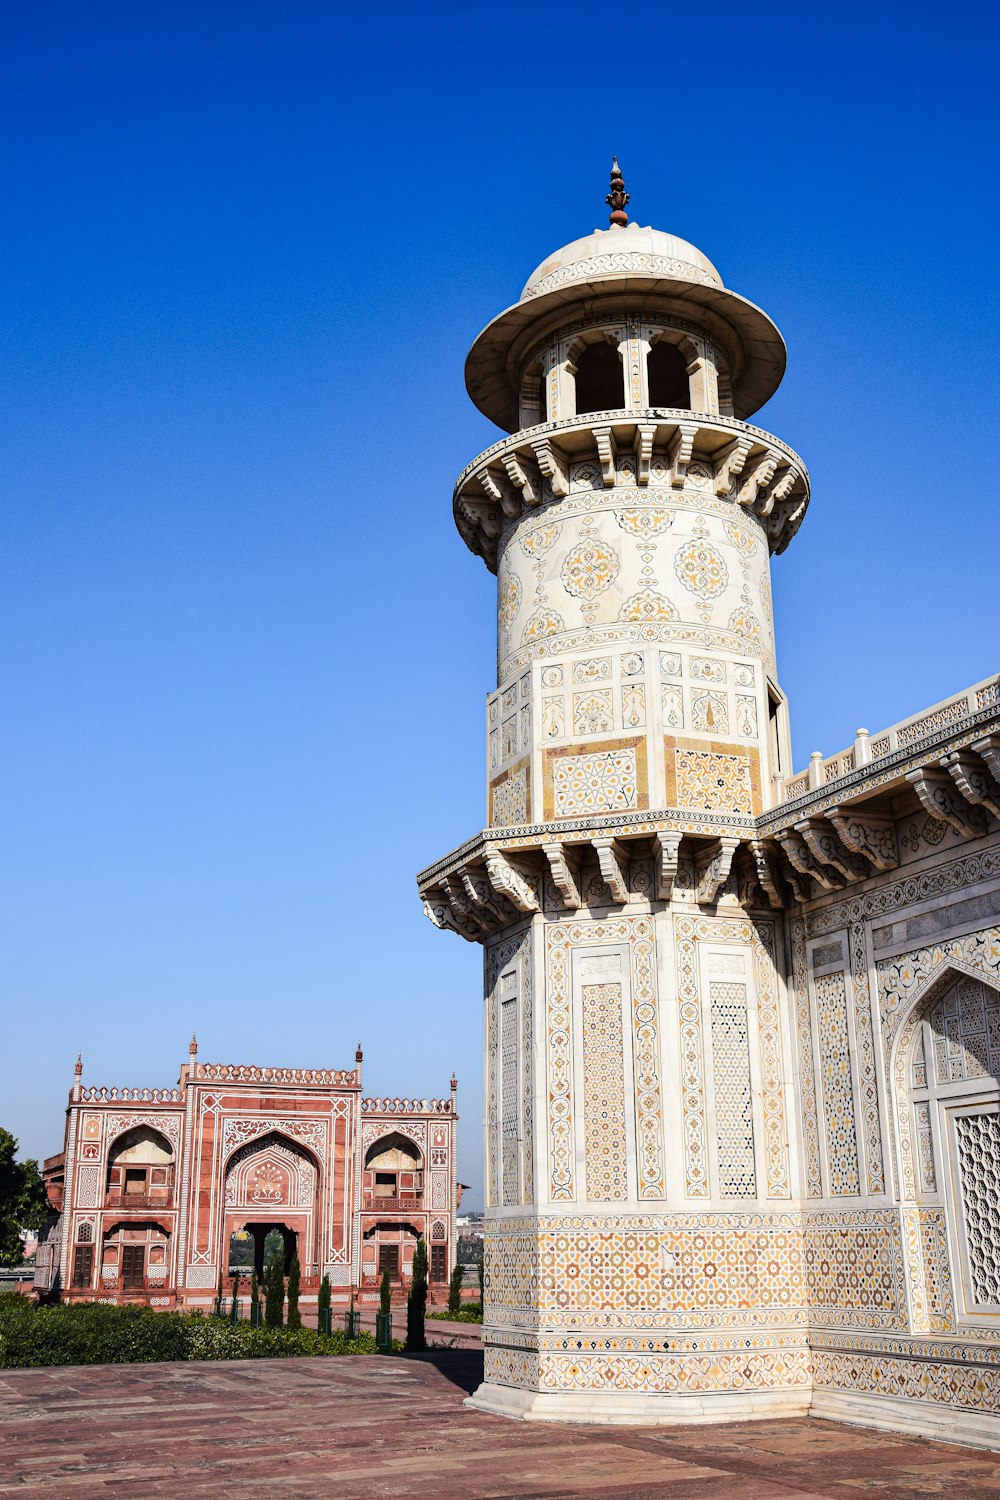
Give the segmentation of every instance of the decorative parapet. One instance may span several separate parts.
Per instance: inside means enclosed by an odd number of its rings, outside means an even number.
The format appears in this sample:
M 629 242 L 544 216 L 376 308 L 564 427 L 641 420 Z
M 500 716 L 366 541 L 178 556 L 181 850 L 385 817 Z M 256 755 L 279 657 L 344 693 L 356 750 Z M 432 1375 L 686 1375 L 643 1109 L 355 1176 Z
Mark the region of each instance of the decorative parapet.
M 629 486 L 669 491 L 683 486 L 689 462 L 696 457 L 712 471 L 714 494 L 756 515 L 764 527 L 772 553 L 783 552 L 801 522 L 809 501 L 809 477 L 800 456 L 772 434 L 732 418 L 677 409 L 651 409 L 638 412 L 610 411 L 570 417 L 520 431 L 488 448 L 462 471 L 455 488 L 453 505 L 456 524 L 468 547 L 496 571 L 498 539 L 506 522 L 571 490 L 571 465 L 588 459 L 597 462 L 605 489 L 626 482 L 618 473 L 618 456 L 629 455 Z
M 452 1114 L 454 1107 L 452 1099 L 365 1098 L 361 1099 L 361 1109 L 363 1114 L 415 1115 L 420 1114 Z
M 92 1086 L 81 1088 L 79 1098 L 82 1103 L 131 1103 L 135 1102 L 168 1104 L 181 1102 L 181 1091 L 177 1087 L 166 1089 L 149 1088 L 105 1087 Z
M 808 768 L 785 781 L 781 793 L 781 803 L 790 803 L 876 762 L 883 761 L 901 751 L 915 751 L 941 737 L 942 733 L 957 733 L 967 726 L 972 727 L 993 709 L 1000 708 L 1000 673 L 972 686 L 968 689 L 872 736 L 864 729 L 859 730 L 854 745 L 827 758 L 814 751 Z
M 199 1081 L 304 1085 L 304 1086 L 353 1088 L 360 1087 L 360 1079 L 357 1070 L 340 1070 L 306 1069 L 202 1063 L 196 1063 L 189 1069 L 189 1078 Z

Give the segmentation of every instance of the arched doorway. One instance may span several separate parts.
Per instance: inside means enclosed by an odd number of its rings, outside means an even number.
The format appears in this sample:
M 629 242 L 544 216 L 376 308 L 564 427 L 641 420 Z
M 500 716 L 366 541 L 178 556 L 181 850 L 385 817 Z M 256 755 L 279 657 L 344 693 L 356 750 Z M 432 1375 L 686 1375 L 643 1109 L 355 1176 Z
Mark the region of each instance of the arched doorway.
M 909 1187 L 926 1218 L 936 1209 L 946 1225 L 957 1319 L 1000 1326 L 1000 1012 L 1000 990 L 975 974 L 948 970 L 930 987 L 911 1025 L 906 1063 L 908 1160 L 904 1161 L 904 1193 Z
M 273 1231 L 280 1235 L 286 1275 L 293 1257 L 298 1256 L 304 1281 L 318 1275 L 320 1223 L 320 1168 L 316 1158 L 296 1141 L 277 1131 L 270 1131 L 239 1148 L 227 1162 L 225 1184 L 226 1221 L 224 1231 L 224 1255 L 236 1255 L 227 1264 L 246 1273 L 255 1268 L 259 1280 L 263 1274 L 266 1239 Z
M 259 1282 L 263 1279 L 265 1266 L 275 1259 L 281 1259 L 285 1276 L 289 1274 L 292 1260 L 298 1252 L 298 1233 L 285 1223 L 268 1221 L 249 1222 L 234 1230 L 230 1237 L 229 1254 L 229 1273 L 249 1276 L 254 1271 Z

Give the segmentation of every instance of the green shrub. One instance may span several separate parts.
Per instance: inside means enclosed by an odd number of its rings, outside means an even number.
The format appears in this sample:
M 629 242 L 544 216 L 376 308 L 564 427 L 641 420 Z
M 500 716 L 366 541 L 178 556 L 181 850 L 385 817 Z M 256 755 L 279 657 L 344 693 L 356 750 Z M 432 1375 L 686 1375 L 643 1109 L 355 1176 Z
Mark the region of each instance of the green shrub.
M 350 1340 L 341 1330 L 325 1336 L 311 1329 L 255 1328 L 243 1321 L 234 1325 L 199 1313 L 158 1312 L 147 1308 L 94 1303 L 39 1306 L 24 1299 L 0 1299 L 0 1368 L 123 1363 L 197 1359 L 216 1360 L 376 1353 L 375 1340 L 367 1333 Z
M 144 1307 L 92 1304 L 4 1307 L 0 1310 L 0 1367 L 101 1364 L 189 1359 L 189 1337 L 183 1315 L 155 1312 Z
M 479 1324 L 483 1321 L 481 1303 L 470 1302 L 463 1305 L 458 1312 L 453 1313 L 450 1309 L 446 1311 L 431 1311 L 425 1315 L 430 1319 L 454 1321 Z

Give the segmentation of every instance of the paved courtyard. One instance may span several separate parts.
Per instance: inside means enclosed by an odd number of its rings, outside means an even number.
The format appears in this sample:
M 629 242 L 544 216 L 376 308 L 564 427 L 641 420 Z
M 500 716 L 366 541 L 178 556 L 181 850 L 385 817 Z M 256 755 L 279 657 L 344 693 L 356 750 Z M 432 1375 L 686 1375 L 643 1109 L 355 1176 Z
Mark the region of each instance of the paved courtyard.
M 470 1412 L 461 1401 L 481 1376 L 481 1353 L 456 1349 L 425 1358 L 348 1358 L 0 1371 L 0 1496 L 95 1497 L 233 1497 L 359 1500 L 382 1496 L 435 1497 L 441 1500 L 518 1497 L 558 1500 L 612 1496 L 640 1500 L 803 1500 L 807 1497 L 920 1496 L 1000 1497 L 1000 1455 L 805 1419 L 688 1429 L 597 1429 L 511 1422 Z

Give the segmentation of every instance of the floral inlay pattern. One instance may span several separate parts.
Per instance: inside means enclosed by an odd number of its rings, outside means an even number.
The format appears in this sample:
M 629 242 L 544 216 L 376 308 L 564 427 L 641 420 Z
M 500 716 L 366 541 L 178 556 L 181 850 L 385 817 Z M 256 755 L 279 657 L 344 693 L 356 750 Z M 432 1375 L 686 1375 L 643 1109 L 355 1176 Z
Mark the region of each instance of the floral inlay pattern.
M 616 515 L 617 524 L 628 534 L 641 539 L 660 535 L 672 525 L 673 514 L 669 509 L 626 510 Z
M 568 592 L 588 602 L 605 592 L 617 577 L 620 565 L 618 556 L 610 547 L 596 538 L 587 537 L 568 553 L 561 571 L 561 578 Z
M 498 605 L 500 620 L 504 627 L 509 628 L 513 621 L 521 604 L 522 594 L 522 584 L 515 574 L 509 574 L 500 586 Z
M 650 622 L 673 621 L 678 619 L 677 609 L 667 597 L 650 588 L 646 588 L 631 595 L 620 608 L 618 617 L 620 621 L 633 621 Z
M 526 644 L 558 632 L 564 629 L 564 622 L 558 613 L 550 609 L 540 609 L 532 614 L 526 623 L 522 636 L 522 643 Z
M 717 548 L 702 539 L 695 539 L 681 547 L 675 556 L 674 564 L 675 574 L 684 587 L 701 599 L 708 600 L 718 597 L 728 585 L 729 573 L 724 560 Z

